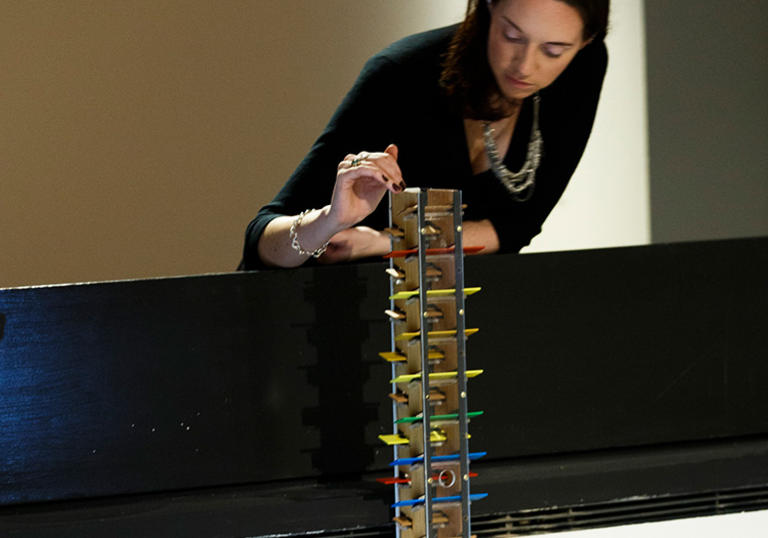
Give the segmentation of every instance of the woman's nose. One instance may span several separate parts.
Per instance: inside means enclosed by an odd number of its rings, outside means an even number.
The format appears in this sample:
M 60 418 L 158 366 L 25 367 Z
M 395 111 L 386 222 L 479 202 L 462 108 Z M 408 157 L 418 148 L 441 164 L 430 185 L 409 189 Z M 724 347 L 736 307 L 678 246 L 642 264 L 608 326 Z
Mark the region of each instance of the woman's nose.
M 529 44 L 521 44 L 518 49 L 515 59 L 515 68 L 516 76 L 522 79 L 530 76 L 534 69 L 534 63 L 535 61 L 533 47 Z

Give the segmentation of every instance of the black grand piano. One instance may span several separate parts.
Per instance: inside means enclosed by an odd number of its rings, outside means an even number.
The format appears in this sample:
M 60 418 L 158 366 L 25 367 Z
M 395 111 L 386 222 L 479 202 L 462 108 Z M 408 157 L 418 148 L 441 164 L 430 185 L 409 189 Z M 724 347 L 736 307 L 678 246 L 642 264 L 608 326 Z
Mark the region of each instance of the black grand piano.
M 188 536 L 393 536 L 390 489 L 375 480 L 388 474 L 392 452 L 376 436 L 391 431 L 391 408 L 385 393 L 390 368 L 377 354 L 389 347 L 388 282 L 383 261 L 341 266 L 0 290 L 0 536 Z M 468 302 L 467 322 L 481 330 L 468 343 L 468 366 L 486 371 L 472 383 L 470 406 L 485 413 L 472 421 L 472 445 L 489 453 L 474 465 L 473 488 L 491 494 L 472 506 L 472 532 L 479 537 L 513 535 L 768 508 L 768 237 L 570 252 L 466 258 L 466 284 L 484 288 Z

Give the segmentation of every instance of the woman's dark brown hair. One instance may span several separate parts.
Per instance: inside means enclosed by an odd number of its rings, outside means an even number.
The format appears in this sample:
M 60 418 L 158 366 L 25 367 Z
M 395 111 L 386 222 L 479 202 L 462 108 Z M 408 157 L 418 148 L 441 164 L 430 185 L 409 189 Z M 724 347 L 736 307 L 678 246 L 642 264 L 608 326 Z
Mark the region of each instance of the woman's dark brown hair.
M 487 43 L 490 24 L 490 7 L 500 0 L 469 0 L 465 19 L 459 27 L 452 40 L 444 59 L 440 82 L 446 93 L 462 107 L 465 115 L 473 119 L 495 120 L 509 115 L 511 104 L 503 98 L 490 68 L 487 57 Z M 584 23 L 584 39 L 602 40 L 607 33 L 610 5 L 610 0 L 560 0 L 573 7 L 579 12 Z

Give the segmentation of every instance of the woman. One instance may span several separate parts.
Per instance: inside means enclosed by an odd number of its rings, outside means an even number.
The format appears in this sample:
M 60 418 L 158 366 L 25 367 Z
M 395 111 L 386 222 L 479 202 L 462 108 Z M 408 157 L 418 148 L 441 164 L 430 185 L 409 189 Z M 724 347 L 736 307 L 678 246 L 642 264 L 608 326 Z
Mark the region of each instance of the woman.
M 330 263 L 386 254 L 390 249 L 390 239 L 382 230 L 387 225 L 386 204 L 380 203 L 387 190 L 396 193 L 408 186 L 462 189 L 467 209 L 464 216 L 464 245 L 484 245 L 484 252 L 516 252 L 531 241 L 562 194 L 581 157 L 592 126 L 608 58 L 603 41 L 607 27 L 610 0 L 469 0 L 466 19 L 459 25 L 404 38 L 370 59 L 353 87 L 314 146 L 275 199 L 261 210 L 247 228 L 242 270 L 269 266 L 296 267 L 311 257 Z

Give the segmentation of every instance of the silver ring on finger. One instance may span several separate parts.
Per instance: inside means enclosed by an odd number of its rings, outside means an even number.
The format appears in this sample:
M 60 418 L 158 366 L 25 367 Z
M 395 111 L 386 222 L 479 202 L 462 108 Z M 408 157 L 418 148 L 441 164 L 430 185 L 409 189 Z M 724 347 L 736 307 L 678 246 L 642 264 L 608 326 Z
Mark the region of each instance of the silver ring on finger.
M 364 159 L 358 158 L 356 158 L 351 161 L 350 166 L 353 167 L 359 166 Z

